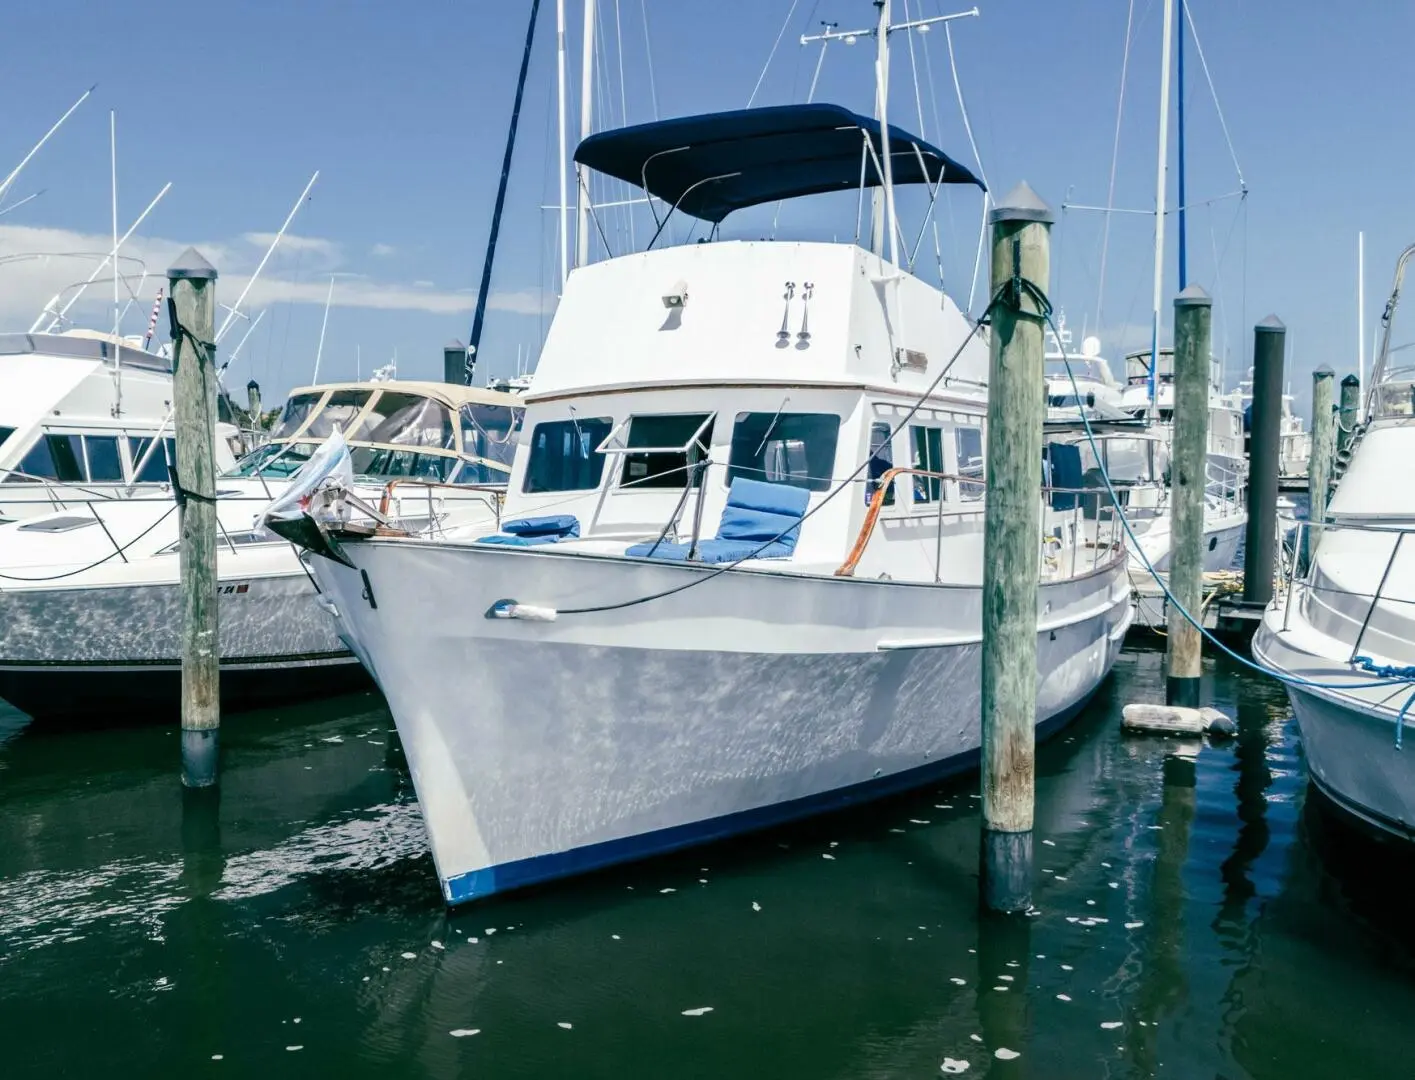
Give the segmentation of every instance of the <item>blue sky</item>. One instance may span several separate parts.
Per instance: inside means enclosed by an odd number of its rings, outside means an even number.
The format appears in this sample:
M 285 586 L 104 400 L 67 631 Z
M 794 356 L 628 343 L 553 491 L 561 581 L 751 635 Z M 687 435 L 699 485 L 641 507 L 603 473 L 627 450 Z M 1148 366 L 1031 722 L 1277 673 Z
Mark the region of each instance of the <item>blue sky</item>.
M 117 110 L 122 228 L 169 179 L 174 184 L 130 248 L 159 277 L 176 248 L 196 242 L 221 269 L 228 303 L 315 168 L 322 176 L 255 295 L 266 314 L 227 377 L 236 387 L 255 375 L 270 400 L 310 378 L 330 274 L 337 275 L 321 376 L 353 377 L 359 351 L 364 373 L 398 353 L 401 376 L 436 377 L 444 340 L 467 337 L 530 1 L 403 4 L 307 0 L 192 6 L 173 16 L 87 1 L 60 8 L 33 0 L 11 0 L 5 7 L 6 63 L 0 67 L 0 176 L 91 82 L 99 88 L 16 182 L 9 202 L 42 189 L 44 195 L 0 218 L 0 252 L 89 250 L 110 232 L 108 110 Z M 1226 354 L 1233 377 L 1246 365 L 1252 323 L 1274 311 L 1289 325 L 1293 389 L 1304 399 L 1312 366 L 1355 367 L 1356 231 L 1367 230 L 1368 328 L 1375 326 L 1397 250 L 1415 235 L 1409 187 L 1415 164 L 1402 119 L 1408 46 L 1415 37 L 1415 4 L 1334 5 L 1305 0 L 1191 0 L 1190 6 L 1250 194 L 1190 213 L 1190 278 L 1217 295 L 1215 351 Z M 1052 292 L 1074 329 L 1095 327 L 1102 217 L 1060 205 L 1105 203 L 1129 0 L 978 0 L 983 15 L 953 25 L 957 66 L 985 171 L 997 194 L 1024 178 L 1058 210 Z M 757 105 L 804 100 L 820 52 L 796 41 L 826 18 L 850 27 L 870 25 L 874 8 L 864 0 L 600 1 L 600 126 L 746 105 L 789 11 L 792 17 L 755 98 Z M 555 203 L 554 0 L 543 1 L 481 357 L 498 374 L 538 348 L 558 286 Z M 1137 0 L 1116 181 L 1116 206 L 1153 209 L 1161 0 Z M 925 136 L 971 165 L 942 33 L 916 38 L 913 66 L 904 35 L 895 35 L 890 118 L 917 130 L 915 70 Z M 1110 355 L 1148 339 L 1152 217 L 1114 215 L 1100 331 Z M 1239 185 L 1208 89 L 1191 48 L 1188 93 L 1190 202 L 1226 195 Z M 0 264 L 0 319 L 23 327 L 57 286 L 88 274 L 77 260 Z M 939 206 L 943 277 L 951 293 L 966 304 L 979 213 L 978 198 L 960 188 Z M 870 111 L 872 44 L 828 51 L 815 97 Z M 850 238 L 854 228 L 854 198 L 820 197 L 786 208 L 777 235 Z M 577 127 L 581 2 L 568 0 L 572 128 Z M 724 235 L 763 235 L 772 217 L 769 207 L 727 219 Z M 148 279 L 128 311 L 124 331 L 141 331 L 159 281 Z M 82 307 L 85 322 L 105 323 L 111 284 Z M 605 212 L 612 244 L 628 243 L 629 217 Z M 1170 220 L 1166 309 L 1175 289 L 1174 222 Z M 915 193 L 900 203 L 907 233 L 919 228 Z M 958 10 L 939 0 L 910 0 L 911 14 Z M 930 238 L 919 272 L 937 274 Z

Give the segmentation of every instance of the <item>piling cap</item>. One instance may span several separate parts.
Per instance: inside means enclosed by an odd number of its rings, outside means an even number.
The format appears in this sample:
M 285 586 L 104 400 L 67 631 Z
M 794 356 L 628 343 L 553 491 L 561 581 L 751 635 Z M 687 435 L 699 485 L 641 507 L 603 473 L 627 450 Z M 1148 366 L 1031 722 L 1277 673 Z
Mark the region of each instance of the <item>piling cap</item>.
M 252 378 L 246 385 L 246 390 L 259 390 L 259 385 L 257 381 Z
M 1313 374 L 1314 378 L 1334 378 L 1334 372 L 1330 365 L 1324 364 L 1314 369 Z
M 1012 222 L 1038 222 L 1050 225 L 1055 219 L 1050 207 L 1040 198 L 1026 182 L 1022 181 L 1007 193 L 989 214 L 989 223 L 994 224 Z
M 215 280 L 218 275 L 217 270 L 193 247 L 188 247 L 174 262 L 167 272 L 168 280 Z
M 1285 324 L 1274 314 L 1270 314 L 1254 326 L 1255 332 L 1264 333 L 1285 333 Z
M 1175 307 L 1187 307 L 1196 306 L 1211 307 L 1213 300 L 1201 286 L 1191 284 L 1181 291 L 1175 298 Z
M 465 350 L 466 346 L 458 339 L 454 339 L 444 346 L 444 352 L 452 352 Z
M 1359 386 L 1360 380 L 1358 376 L 1354 373 L 1349 373 L 1341 382 L 1341 386 Z

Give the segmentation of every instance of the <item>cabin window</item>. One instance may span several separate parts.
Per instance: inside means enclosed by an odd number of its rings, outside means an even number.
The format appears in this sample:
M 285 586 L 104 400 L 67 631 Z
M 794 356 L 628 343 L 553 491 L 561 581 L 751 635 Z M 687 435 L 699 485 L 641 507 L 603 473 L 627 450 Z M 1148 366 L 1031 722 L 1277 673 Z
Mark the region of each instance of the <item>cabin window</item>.
M 500 469 L 481 461 L 463 461 L 452 482 L 461 485 L 483 485 L 504 486 L 508 483 L 510 474 L 509 469 Z
M 317 448 L 317 443 L 267 443 L 244 457 L 225 476 L 252 476 L 259 475 L 271 478 L 289 477 L 310 458 Z M 357 455 L 359 447 L 352 452 Z
M 426 397 L 400 392 L 385 391 L 372 406 L 359 437 L 361 441 L 419 447 L 436 447 L 450 450 L 455 448 L 455 437 L 451 414 L 446 405 Z
M 0 447 L 2 447 L 11 435 L 14 433 L 15 429 L 11 427 L 0 426 Z
M 298 431 L 323 396 L 323 390 L 310 393 L 292 395 L 286 402 L 277 425 L 270 434 L 272 439 L 288 438 Z
M 321 439 L 328 438 L 336 424 L 347 438 L 351 433 L 350 424 L 359 414 L 374 392 L 365 388 L 333 391 L 328 401 L 311 422 L 305 433 L 306 438 Z
M 943 473 L 945 468 L 943 450 L 942 429 L 936 427 L 910 426 L 913 468 L 935 473 Z M 915 504 L 931 504 L 945 501 L 943 482 L 939 476 L 921 476 L 915 475 L 913 487 Z
M 984 453 L 982 431 L 976 427 L 960 427 L 955 430 L 955 445 L 957 457 L 957 473 L 960 478 L 959 485 L 961 500 L 974 501 L 982 498 L 985 490 L 984 477 Z
M 116 436 L 103 436 L 87 435 L 83 439 L 89 480 L 95 482 L 121 482 L 123 478 L 122 465 Z
M 510 466 L 513 461 L 524 414 L 524 408 L 468 402 L 462 406 L 460 412 L 463 452 L 468 455 L 482 458 Z M 465 483 L 496 482 L 498 481 L 458 480 Z M 506 475 L 500 474 L 503 482 Z
M 26 454 L 19 464 L 17 471 L 23 475 L 10 477 L 11 481 L 21 482 L 51 480 L 67 483 L 82 483 L 85 479 L 83 468 L 82 441 L 79 435 L 46 434 L 42 436 Z
M 880 478 L 893 467 L 892 447 L 890 441 L 892 430 L 890 423 L 876 422 L 871 425 L 870 432 L 868 479 L 866 487 L 866 503 L 869 504 L 873 499 L 880 485 Z M 883 506 L 894 506 L 894 483 L 891 479 L 883 498 Z
M 781 483 L 816 491 L 826 491 L 831 486 L 840 422 L 835 414 L 803 413 L 742 412 L 737 414 L 732 436 L 727 483 L 739 476 L 772 483 Z
M 645 449 L 642 453 L 624 453 L 619 484 L 622 488 L 645 489 L 680 489 L 690 484 L 696 489 L 699 481 L 698 470 L 692 468 L 708 456 L 713 431 L 712 414 L 697 413 L 693 414 L 649 415 L 634 416 L 630 419 L 624 447 Z
M 133 466 L 133 482 L 154 483 L 165 483 L 169 479 L 167 467 L 168 460 L 175 461 L 175 440 L 169 437 L 162 440 L 165 446 L 157 446 L 143 463 L 143 458 L 154 441 L 150 437 L 128 436 L 130 458 Z
M 612 418 L 604 417 L 544 422 L 536 425 L 531 436 L 531 448 L 522 490 L 528 493 L 598 489 L 601 481 L 605 457 L 595 450 L 611 432 Z
M 413 478 L 442 483 L 447 481 L 459 460 L 453 456 L 377 447 L 356 446 L 351 451 L 351 462 L 354 473 L 359 476 L 398 478 Z

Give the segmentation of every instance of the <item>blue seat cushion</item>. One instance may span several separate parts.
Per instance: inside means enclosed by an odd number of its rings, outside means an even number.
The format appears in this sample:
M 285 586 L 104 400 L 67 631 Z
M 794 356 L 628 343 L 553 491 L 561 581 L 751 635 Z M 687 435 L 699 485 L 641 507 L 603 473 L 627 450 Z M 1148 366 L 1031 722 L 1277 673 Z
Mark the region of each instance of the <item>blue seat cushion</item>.
M 764 541 L 747 541 L 708 539 L 699 542 L 697 561 L 706 564 L 716 564 L 737 561 L 751 556 L 758 559 L 788 557 L 792 552 L 792 547 L 780 542 L 771 543 L 759 552 Z M 686 561 L 691 544 L 660 542 L 655 550 L 652 542 L 633 545 L 624 554 L 633 557 L 649 557 L 651 549 L 653 558 L 668 561 Z
M 719 540 L 752 541 L 759 543 L 780 538 L 778 542 L 787 546 L 787 554 L 794 550 L 799 534 L 799 523 L 809 504 L 809 490 L 784 484 L 773 484 L 739 477 L 733 480 L 717 533 Z
M 572 515 L 559 515 L 511 520 L 503 523 L 501 533 L 480 538 L 476 542 L 481 543 L 524 547 L 553 543 L 561 539 L 579 537 L 579 521 Z
M 578 519 L 572 515 L 557 515 L 516 519 L 505 522 L 501 525 L 501 532 L 513 535 L 530 537 L 551 536 L 559 539 L 568 538 L 576 538 L 581 534 Z

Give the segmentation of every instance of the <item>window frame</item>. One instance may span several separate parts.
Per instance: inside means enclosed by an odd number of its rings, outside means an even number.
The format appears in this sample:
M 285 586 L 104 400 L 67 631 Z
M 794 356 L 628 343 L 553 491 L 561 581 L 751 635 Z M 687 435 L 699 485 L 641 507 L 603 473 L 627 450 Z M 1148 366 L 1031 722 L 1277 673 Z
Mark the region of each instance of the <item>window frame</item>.
M 522 478 L 521 492 L 528 495 L 597 492 L 603 487 L 606 455 L 599 453 L 596 446 L 589 447 L 585 460 L 596 462 L 594 484 L 582 487 L 530 487 L 535 473 L 534 466 L 538 439 L 542 428 L 554 428 L 559 434 L 568 429 L 575 430 L 582 440 L 586 425 L 602 425 L 611 432 L 614 427 L 613 416 L 579 417 L 573 416 L 541 420 L 532 426 L 526 441 L 527 451 L 526 464 Z
M 943 439 L 944 428 L 942 424 L 911 424 L 909 426 L 910 459 L 912 468 L 928 472 L 944 473 L 948 472 L 945 445 Z M 915 474 L 912 478 L 914 482 L 911 486 L 911 505 L 932 508 L 949 502 L 947 488 L 941 477 L 926 477 Z M 918 435 L 924 435 L 923 452 L 921 456 Z M 921 497 L 921 487 L 924 493 Z
M 746 479 L 797 487 L 815 493 L 827 492 L 835 485 L 835 462 L 840 446 L 840 432 L 846 420 L 839 413 L 822 411 L 812 412 L 792 412 L 745 409 L 735 413 L 728 445 L 728 460 L 724 474 L 723 489 L 729 490 L 734 479 L 739 475 Z M 761 444 L 751 457 L 754 463 L 781 421 L 799 418 L 833 423 L 830 433 L 829 462 L 824 476 L 812 475 L 810 460 L 806 462 L 807 471 L 803 476 L 805 483 L 795 483 L 790 480 L 773 480 L 766 477 L 766 469 L 751 465 L 736 464 L 735 457 L 739 428 L 748 417 L 766 416 L 771 418 L 761 440 Z M 801 439 L 808 459 L 811 455 L 808 440 Z
M 615 486 L 616 490 L 637 492 L 654 491 L 677 491 L 690 485 L 695 490 L 699 485 L 700 473 L 691 467 L 711 458 L 711 441 L 718 410 L 707 412 L 641 413 L 631 414 L 613 428 L 594 452 L 608 456 L 622 457 Z M 628 440 L 634 419 L 691 418 L 700 416 L 702 420 L 687 440 L 680 447 L 628 446 Z M 683 455 L 685 485 L 652 485 L 639 481 L 626 479 L 624 475 L 630 465 L 630 458 L 651 455 Z M 688 460 L 694 447 L 700 447 L 702 455 L 695 461 Z M 643 480 L 670 474 L 673 470 L 648 475 Z M 617 437 L 623 440 L 615 443 Z

